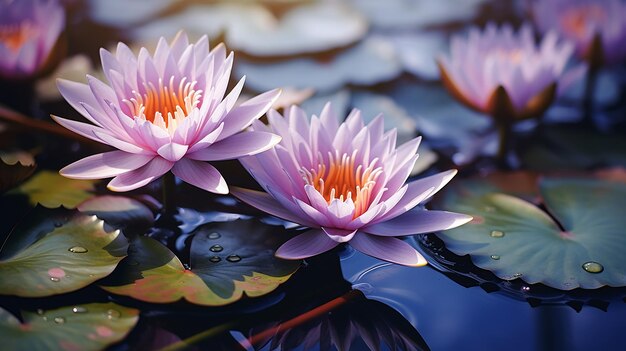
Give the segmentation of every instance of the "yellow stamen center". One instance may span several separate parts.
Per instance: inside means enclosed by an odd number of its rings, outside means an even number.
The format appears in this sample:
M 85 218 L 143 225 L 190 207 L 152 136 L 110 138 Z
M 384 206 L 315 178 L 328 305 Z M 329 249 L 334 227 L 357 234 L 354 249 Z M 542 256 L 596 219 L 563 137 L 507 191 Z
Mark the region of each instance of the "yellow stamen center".
M 156 125 L 173 132 L 182 121 L 191 113 L 193 109 L 199 106 L 202 94 L 202 90 L 195 90 L 196 81 L 188 82 L 186 76 L 176 84 L 172 76 L 166 85 L 160 77 L 156 87 L 152 82 L 143 82 L 145 93 L 142 94 L 136 91 L 132 92 L 134 96 L 132 98 L 123 100 L 135 118 L 140 118 L 151 122 Z
M 11 51 L 16 52 L 20 49 L 29 38 L 33 38 L 36 34 L 35 28 L 30 22 L 25 21 L 20 23 L 7 25 L 0 25 L 0 43 L 4 44 L 4 46 L 8 47 Z
M 588 5 L 571 9 L 565 12 L 561 18 L 561 24 L 565 31 L 577 38 L 584 39 L 588 33 L 588 28 L 595 24 L 601 23 L 607 20 L 607 13 L 601 6 L 595 5 Z
M 328 153 L 328 163 L 318 165 L 317 169 L 312 169 L 308 170 L 303 167 L 301 171 L 302 176 L 306 183 L 313 186 L 325 199 L 330 204 L 332 200 L 337 199 L 343 202 L 350 199 L 354 202 L 355 208 L 353 219 L 364 213 L 369 207 L 373 198 L 373 190 L 376 184 L 377 179 L 382 172 L 382 167 L 375 167 L 379 159 L 374 159 L 367 165 L 355 165 L 357 151 L 355 150 L 350 157 L 346 152 L 341 157 L 337 151 L 335 155 Z

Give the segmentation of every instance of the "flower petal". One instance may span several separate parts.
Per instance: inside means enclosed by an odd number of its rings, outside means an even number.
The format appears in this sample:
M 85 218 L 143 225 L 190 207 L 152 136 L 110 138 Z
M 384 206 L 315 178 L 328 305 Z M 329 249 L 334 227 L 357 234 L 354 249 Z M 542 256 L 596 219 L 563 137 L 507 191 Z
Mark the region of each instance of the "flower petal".
M 219 194 L 227 194 L 229 190 L 225 180 L 216 168 L 208 163 L 183 158 L 174 165 L 172 172 L 178 177 L 184 181 L 195 186 L 207 191 Z
M 94 131 L 95 136 L 99 139 L 99 141 L 116 148 L 123 151 L 130 153 L 139 154 L 155 154 L 151 150 L 147 150 L 138 146 L 119 139 L 115 136 L 111 135 L 106 132 L 102 132 Z
M 398 264 L 417 267 L 426 265 L 427 261 L 421 254 L 408 244 L 400 239 L 387 237 L 377 237 L 360 232 L 350 241 L 350 245 L 355 249 L 363 253 L 376 258 Z
M 157 153 L 167 160 L 172 162 L 176 162 L 183 158 L 188 149 L 188 146 L 172 142 L 164 145 L 159 148 Z
M 382 236 L 399 236 L 428 233 L 454 228 L 471 221 L 472 217 L 464 214 L 442 211 L 430 211 L 419 209 L 414 209 L 392 219 L 382 222 L 369 225 L 363 228 L 363 231 L 372 234 Z
M 95 133 L 97 131 L 101 133 L 106 133 L 105 130 L 97 126 L 85 123 L 67 119 L 63 118 L 53 115 L 50 117 L 56 122 L 62 126 L 86 138 L 102 143 L 104 142 L 96 136 Z
M 289 240 L 279 247 L 274 256 L 285 259 L 302 259 L 317 255 L 330 250 L 337 246 L 339 243 L 329 238 L 323 230 L 319 229 L 312 229 Z
M 160 157 L 155 157 L 145 165 L 137 169 L 117 176 L 111 180 L 107 186 L 111 190 L 121 192 L 133 190 L 146 185 L 164 174 L 172 168 L 173 163 Z
M 256 154 L 268 150 L 282 140 L 278 135 L 266 132 L 248 131 L 233 135 L 230 137 L 215 143 L 204 149 L 199 150 L 189 155 L 188 157 L 195 160 L 208 161 L 228 160 Z
M 113 177 L 136 169 L 144 165 L 154 158 L 154 156 L 148 155 L 141 155 L 128 153 L 121 151 L 113 151 L 94 155 L 84 158 L 69 165 L 60 170 L 60 174 L 66 177 L 74 179 L 99 179 Z
M 259 118 L 266 113 L 280 94 L 280 89 L 275 89 L 254 97 L 231 110 L 224 118 L 224 128 L 217 141 L 222 140 L 246 128 L 255 120 Z
M 231 194 L 247 204 L 267 213 L 273 216 L 275 216 L 291 222 L 309 226 L 315 224 L 310 221 L 301 218 L 286 208 L 279 202 L 270 195 L 264 192 L 234 187 L 231 190 Z
M 357 230 L 347 230 L 334 228 L 322 227 L 322 229 L 328 236 L 330 238 L 334 241 L 341 243 L 350 241 L 354 236 L 356 234 Z

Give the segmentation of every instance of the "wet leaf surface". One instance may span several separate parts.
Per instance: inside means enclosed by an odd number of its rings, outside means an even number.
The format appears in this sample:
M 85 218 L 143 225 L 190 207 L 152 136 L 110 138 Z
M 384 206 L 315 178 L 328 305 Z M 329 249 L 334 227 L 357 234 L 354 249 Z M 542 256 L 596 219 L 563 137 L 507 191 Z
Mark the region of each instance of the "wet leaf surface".
M 95 197 L 87 200 L 78 205 L 77 209 L 82 212 L 88 214 L 95 215 L 113 228 L 122 230 L 126 236 L 145 234 L 153 224 L 155 220 L 155 216 L 151 209 L 141 202 L 132 198 L 121 196 L 105 195 Z
M 118 231 L 108 232 L 103 229 L 103 221 L 94 216 L 71 212 L 63 209 L 49 210 L 38 207 L 20 224 L 13 230 L 0 251 L 0 293 L 4 295 L 15 295 L 25 297 L 35 297 L 48 296 L 73 291 L 86 286 L 101 278 L 110 274 L 125 255 L 128 245 L 127 241 Z
M 47 311 L 40 310 L 36 312 L 22 311 L 22 321 L 4 309 L 0 308 L 0 337 L 3 349 L 31 351 L 38 350 L 63 350 L 67 351 L 80 350 L 100 350 L 124 338 L 135 325 L 139 317 L 139 311 L 111 303 L 94 303 L 82 305 L 69 306 Z
M 132 242 L 129 251 L 129 257 L 121 263 L 119 268 L 110 280 L 105 281 L 103 288 L 112 293 L 130 296 L 139 300 L 158 303 L 174 302 L 183 299 L 195 304 L 213 306 L 225 305 L 238 300 L 244 295 L 251 297 L 260 296 L 271 292 L 288 279 L 299 267 L 301 261 L 290 261 L 278 259 L 273 256 L 275 249 L 290 237 L 283 227 L 266 225 L 254 220 L 238 220 L 232 222 L 209 224 L 201 226 L 193 232 L 190 256 L 190 269 L 186 269 L 180 259 L 167 248 L 156 241 L 146 237 L 139 237 Z
M 56 172 L 46 170 L 42 170 L 29 179 L 29 180 L 10 192 L 14 194 L 22 194 L 27 195 L 32 206 L 39 204 L 49 208 L 55 208 L 61 206 L 68 208 L 74 208 L 80 203 L 93 196 L 95 180 L 76 180 L 63 177 Z
M 540 179 L 540 193 L 546 208 L 541 208 L 534 204 L 514 196 L 498 192 L 490 192 L 488 185 L 473 193 L 456 193 L 460 196 L 448 196 L 444 202 L 445 208 L 474 216 L 474 220 L 461 228 L 445 231 L 437 235 L 445 242 L 449 250 L 459 255 L 469 254 L 478 267 L 491 271 L 504 280 L 521 279 L 531 284 L 540 283 L 562 290 L 570 290 L 575 288 L 594 289 L 603 286 L 626 286 L 626 262 L 621 254 L 626 250 L 626 236 L 623 232 L 626 220 L 621 212 L 626 194 L 626 186 L 622 183 L 588 179 L 566 178 Z

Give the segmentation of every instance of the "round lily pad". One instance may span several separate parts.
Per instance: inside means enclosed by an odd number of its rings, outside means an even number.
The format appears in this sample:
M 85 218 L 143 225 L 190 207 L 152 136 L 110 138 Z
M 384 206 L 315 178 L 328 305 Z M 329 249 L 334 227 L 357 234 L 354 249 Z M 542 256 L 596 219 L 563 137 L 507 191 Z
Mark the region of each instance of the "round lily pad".
M 33 173 L 36 167 L 33 157 L 29 153 L 21 152 L 8 153 L 0 152 L 0 194 L 12 188 L 26 179 Z
M 266 225 L 255 220 L 237 220 L 235 221 L 202 225 L 194 231 L 190 251 L 190 269 L 185 268 L 180 259 L 166 247 L 155 240 L 147 237 L 139 237 L 132 241 L 128 258 L 121 263 L 119 269 L 103 283 L 103 288 L 112 293 L 129 296 L 144 301 L 158 303 L 168 303 L 183 299 L 195 304 L 211 306 L 225 305 L 237 301 L 245 294 L 250 297 L 260 296 L 271 292 L 288 279 L 300 265 L 300 261 L 288 261 L 274 257 L 274 250 L 291 237 L 283 227 Z
M 34 206 L 40 204 L 49 208 L 55 208 L 61 206 L 68 208 L 74 208 L 80 203 L 93 196 L 95 180 L 77 180 L 66 178 L 55 172 L 44 170 L 34 175 L 26 182 L 11 191 L 11 193 L 23 194 L 28 196 L 30 204 Z
M 124 338 L 138 321 L 138 310 L 124 307 L 111 303 L 95 303 L 64 307 L 53 310 L 32 312 L 22 311 L 22 322 L 5 309 L 0 308 L 0 340 L 2 340 L 2 348 L 8 350 L 22 350 L 26 351 L 43 350 L 100 350 Z
M 127 241 L 118 231 L 108 232 L 103 229 L 103 221 L 94 216 L 72 212 L 63 209 L 49 210 L 39 207 L 13 230 L 0 250 L 0 294 L 27 297 L 41 297 L 73 291 L 88 285 L 97 280 L 110 274 L 125 255 L 128 247 Z
M 459 255 L 469 254 L 472 260 L 478 267 L 491 271 L 501 279 L 509 280 L 520 278 L 529 283 L 540 283 L 562 290 L 570 290 L 576 288 L 593 289 L 606 286 L 626 286 L 626 260 L 622 259 L 626 248 L 626 235 L 623 230 L 626 225 L 626 218 L 622 212 L 626 196 L 626 184 L 592 179 L 566 178 L 552 178 L 539 180 L 540 194 L 543 200 L 543 207 L 514 196 L 497 192 L 474 193 L 462 192 L 446 197 L 444 205 L 447 209 L 472 215 L 475 219 L 465 226 L 438 234 L 449 250 Z

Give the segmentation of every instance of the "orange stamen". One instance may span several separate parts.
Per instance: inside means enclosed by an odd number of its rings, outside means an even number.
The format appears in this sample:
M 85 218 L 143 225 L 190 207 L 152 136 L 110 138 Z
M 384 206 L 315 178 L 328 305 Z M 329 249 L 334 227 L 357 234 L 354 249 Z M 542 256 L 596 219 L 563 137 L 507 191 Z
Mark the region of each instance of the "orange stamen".
M 584 39 L 588 32 L 588 28 L 594 24 L 606 21 L 607 15 L 606 11 L 602 7 L 595 5 L 589 5 L 572 9 L 564 13 L 561 18 L 561 22 L 564 29 L 578 38 Z
M 374 159 L 367 165 L 359 165 L 355 167 L 357 149 L 350 156 L 344 153 L 341 157 L 337 151 L 335 154 L 328 153 L 328 162 L 320 164 L 317 169 L 302 169 L 301 173 L 306 183 L 313 186 L 325 199 L 330 204 L 332 200 L 336 199 L 343 201 L 352 200 L 355 207 L 354 218 L 358 217 L 368 209 L 373 199 L 372 193 L 377 179 L 382 172 L 382 167 L 375 167 L 379 159 Z
M 20 23 L 7 25 L 0 25 L 0 43 L 2 43 L 7 47 L 14 52 L 17 52 L 24 44 L 29 38 L 33 38 L 36 34 L 35 27 L 30 23 L 25 21 Z

